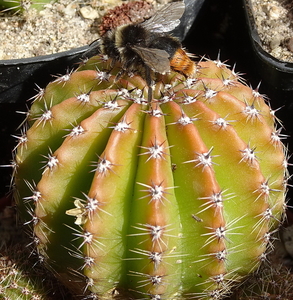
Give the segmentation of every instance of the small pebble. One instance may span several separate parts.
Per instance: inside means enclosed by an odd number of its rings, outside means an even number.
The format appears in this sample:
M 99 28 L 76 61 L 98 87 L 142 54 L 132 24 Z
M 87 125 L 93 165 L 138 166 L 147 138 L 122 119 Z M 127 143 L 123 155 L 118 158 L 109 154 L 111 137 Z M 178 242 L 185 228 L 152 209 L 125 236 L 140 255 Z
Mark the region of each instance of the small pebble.
M 273 50 L 279 46 L 280 46 L 281 42 L 281 36 L 277 35 L 275 37 L 274 36 L 270 42 L 270 48 Z
M 95 19 L 99 17 L 99 15 L 98 11 L 90 6 L 83 6 L 80 10 L 81 15 L 86 19 L 94 20 Z
M 277 19 L 279 18 L 281 13 L 280 14 L 280 9 L 275 5 L 271 5 L 270 9 L 269 7 L 269 12 L 268 14 L 269 18 L 273 19 Z
M 76 3 L 72 2 L 73 3 L 68 4 L 65 8 L 63 12 L 64 12 L 65 15 L 70 16 L 75 16 L 77 11 L 78 11 L 79 7 Z

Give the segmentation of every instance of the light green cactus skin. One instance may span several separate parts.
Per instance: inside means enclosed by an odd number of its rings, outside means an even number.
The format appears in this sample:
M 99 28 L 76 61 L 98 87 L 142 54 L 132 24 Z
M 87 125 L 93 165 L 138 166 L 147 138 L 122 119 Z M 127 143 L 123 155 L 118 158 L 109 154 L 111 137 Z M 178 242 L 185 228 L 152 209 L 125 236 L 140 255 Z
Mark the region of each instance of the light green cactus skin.
M 219 61 L 208 60 L 197 63 L 197 72 L 193 80 L 174 72 L 156 77 L 152 103 L 147 103 L 147 87 L 144 79 L 137 75 L 115 78 L 120 66 L 114 68 L 108 76 L 110 62 L 97 55 L 75 71 L 57 79 L 38 94 L 28 115 L 29 129 L 19 140 L 16 156 L 17 169 L 15 181 L 18 206 L 25 221 L 33 226 L 33 235 L 40 258 L 53 268 L 63 282 L 81 299 L 221 299 L 228 294 L 231 287 L 257 268 L 270 242 L 269 237 L 282 218 L 285 197 L 286 159 L 280 133 L 276 128 L 274 113 L 258 92 L 241 83 L 239 76 Z

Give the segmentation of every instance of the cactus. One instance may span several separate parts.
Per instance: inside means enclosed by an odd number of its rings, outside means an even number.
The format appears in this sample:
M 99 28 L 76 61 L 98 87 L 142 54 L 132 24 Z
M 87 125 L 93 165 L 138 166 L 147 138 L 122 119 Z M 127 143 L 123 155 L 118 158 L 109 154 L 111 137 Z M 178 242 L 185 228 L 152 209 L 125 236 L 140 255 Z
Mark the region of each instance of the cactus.
M 243 285 L 241 285 L 234 291 L 232 299 L 235 300 L 279 300 L 292 299 L 293 295 L 293 288 L 292 283 L 293 277 L 292 273 L 289 268 L 288 268 L 281 263 L 272 265 L 270 260 L 269 262 L 262 265 L 257 272 L 256 272 L 245 281 Z
M 31 233 L 40 261 L 50 268 L 78 299 L 221 299 L 229 294 L 232 286 L 236 285 L 248 274 L 257 269 L 271 245 L 270 236 L 280 222 L 284 211 L 287 173 L 286 168 L 286 152 L 281 140 L 283 136 L 277 127 L 275 114 L 260 93 L 244 84 L 240 75 L 219 60 L 202 60 L 196 63 L 196 73 L 191 79 L 173 71 L 165 75 L 157 74 L 153 88 L 153 99 L 148 103 L 148 88 L 144 79 L 137 74 L 126 74 L 117 77 L 121 67 L 99 54 L 79 66 L 77 70 L 57 78 L 44 89 L 40 89 L 27 116 L 27 128 L 19 135 L 15 158 L 15 196 L 20 214 Z
M 70 295 L 68 291 L 59 283 L 51 272 L 38 263 L 38 257 L 35 253 L 31 251 L 30 247 L 24 247 L 25 244 L 29 244 L 31 242 L 27 237 L 26 233 L 22 229 L 22 225 L 16 222 L 16 213 L 14 207 L 6 205 L 2 212 L 0 209 L 0 296 L 0 300 L 43 300 L 64 299 L 69 300 Z M 10 203 L 10 194 L 4 199 L 3 197 L 0 202 L 3 203 L 6 199 L 6 203 Z
M 42 290 L 42 279 L 32 281 L 30 276 L 26 273 L 20 268 L 10 260 L 8 256 L 4 256 L 0 255 L 0 266 L 1 270 L 0 273 L 1 277 L 0 294 L 0 299 L 19 299 L 28 300 L 32 299 L 37 300 L 42 300 L 47 298 L 41 296 L 46 293 Z
M 22 13 L 30 9 L 35 9 L 38 11 L 42 10 L 45 4 L 47 4 L 51 2 L 53 0 L 32 0 L 34 1 L 28 0 L 0 0 L 0 8 L 1 8 L 3 12 L 8 11 L 12 11 L 16 13 L 20 12 L 21 13 Z
M 28 258 L 31 254 L 26 247 L 24 250 L 22 243 L 7 245 L 0 250 L 0 300 L 43 300 L 64 299 L 65 292 L 64 288 L 60 287 L 60 294 L 57 293 L 59 284 L 53 276 L 53 275 L 39 265 L 34 265 L 33 269 L 32 265 L 38 262 L 31 257 L 29 261 Z

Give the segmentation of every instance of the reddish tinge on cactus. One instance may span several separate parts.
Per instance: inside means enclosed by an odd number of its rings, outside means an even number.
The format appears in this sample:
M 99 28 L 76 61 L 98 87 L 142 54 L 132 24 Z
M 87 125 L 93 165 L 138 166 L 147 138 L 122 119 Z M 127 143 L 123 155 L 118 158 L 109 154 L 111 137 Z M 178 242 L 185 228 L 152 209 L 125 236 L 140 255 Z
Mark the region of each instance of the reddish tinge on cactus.
M 38 93 L 28 114 L 28 130 L 20 136 L 15 157 L 15 194 L 20 212 L 26 224 L 32 227 L 32 236 L 40 260 L 45 262 L 68 288 L 80 299 L 221 299 L 247 274 L 257 269 L 271 244 L 270 237 L 282 218 L 286 186 L 286 158 L 280 130 L 276 128 L 274 112 L 259 93 L 242 83 L 238 74 L 218 60 L 203 60 L 196 63 L 196 75 L 188 79 L 176 72 L 156 76 L 152 101 L 147 101 L 148 88 L 144 79 L 138 75 L 115 76 L 119 71 L 119 63 L 114 66 L 102 54 L 90 59 L 75 71 L 58 78 Z

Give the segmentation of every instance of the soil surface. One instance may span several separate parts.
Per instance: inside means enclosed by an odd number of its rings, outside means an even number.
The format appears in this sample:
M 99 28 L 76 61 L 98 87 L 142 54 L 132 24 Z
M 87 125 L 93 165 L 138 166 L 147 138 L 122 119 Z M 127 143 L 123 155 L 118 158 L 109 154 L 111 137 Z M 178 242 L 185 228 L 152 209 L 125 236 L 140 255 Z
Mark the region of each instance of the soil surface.
M 259 35 L 264 49 L 273 56 L 282 61 L 293 62 L 293 0 L 251 0 L 254 12 L 254 17 Z
M 99 23 L 106 12 L 116 6 L 126 2 L 119 0 L 60 0 L 44 5 L 43 9 L 39 11 L 35 9 L 26 9 L 25 11 L 16 13 L 8 10 L 0 12 L 0 60 L 24 58 L 56 53 L 87 45 L 99 38 L 98 29 Z M 165 0 L 161 1 L 151 0 L 147 1 L 153 4 L 156 8 L 170 1 Z

